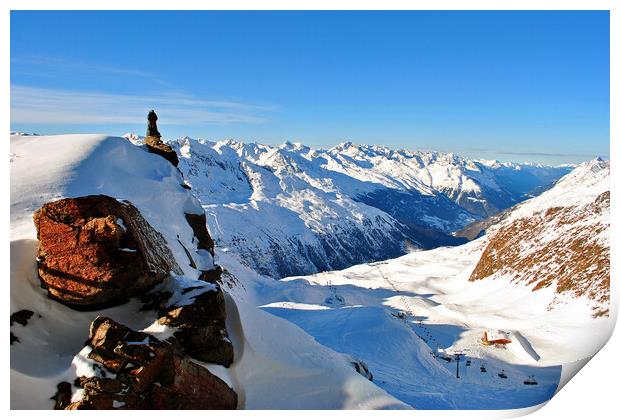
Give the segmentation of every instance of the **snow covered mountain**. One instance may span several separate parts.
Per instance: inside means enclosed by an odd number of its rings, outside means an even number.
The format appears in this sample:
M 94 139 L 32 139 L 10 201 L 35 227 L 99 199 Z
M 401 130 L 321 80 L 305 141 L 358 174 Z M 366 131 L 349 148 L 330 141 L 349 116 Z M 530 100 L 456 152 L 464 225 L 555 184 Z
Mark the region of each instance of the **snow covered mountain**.
M 64 197 L 104 194 L 131 201 L 155 229 L 161 233 L 185 276 L 196 277 L 198 271 L 190 262 L 213 263 L 197 247 L 183 214 L 206 209 L 209 227 L 218 242 L 214 261 L 224 267 L 222 287 L 226 294 L 227 326 L 236 353 L 231 367 L 204 365 L 239 393 L 239 408 L 370 408 L 493 409 L 524 408 L 544 403 L 604 344 L 614 323 L 605 313 L 609 282 L 609 215 L 608 211 L 609 163 L 597 160 L 578 167 L 546 192 L 515 207 L 483 237 L 461 246 L 414 252 L 395 259 L 358 265 L 345 270 L 277 280 L 256 272 L 226 237 L 228 227 L 249 242 L 268 245 L 260 240 L 273 231 L 274 242 L 289 237 L 293 225 L 300 240 L 310 242 L 329 219 L 333 232 L 343 218 L 353 225 L 365 226 L 364 217 L 381 217 L 383 221 L 373 221 L 367 242 L 382 234 L 371 230 L 375 223 L 401 230 L 408 226 L 386 211 L 360 202 L 352 187 L 387 189 L 376 181 L 353 182 L 363 171 L 338 185 L 338 177 L 326 171 L 320 158 L 302 160 L 299 153 L 281 153 L 272 149 L 299 149 L 295 144 L 276 148 L 255 145 L 254 156 L 247 144 L 178 141 L 183 178 L 167 161 L 119 138 L 89 135 L 43 137 L 15 135 L 11 139 L 11 313 L 27 309 L 35 314 L 26 325 L 12 324 L 11 331 L 20 340 L 11 346 L 11 408 L 51 408 L 56 384 L 75 377 L 75 356 L 83 346 L 85 332 L 95 315 L 109 316 L 138 330 L 151 331 L 154 312 L 139 310 L 143 304 L 137 299 L 104 310 L 77 312 L 47 297 L 40 285 L 35 258 L 38 241 L 31 214 L 44 203 Z M 469 281 L 488 249 L 503 263 L 498 269 L 476 281 Z M 486 345 L 480 340 L 484 333 L 511 338 L 505 349 Z M 535 269 L 546 275 L 557 271 L 557 280 L 533 291 Z M 423 184 L 431 198 L 448 200 L 433 187 Z M 532 228 L 519 235 L 520 220 L 533 221 Z M 288 166 L 264 163 L 270 156 L 275 161 L 288 156 Z M 456 378 L 456 353 L 461 353 L 460 376 Z M 504 259 L 504 252 L 517 249 L 519 256 Z M 370 373 L 357 374 L 357 367 L 365 365 Z M 295 171 L 296 165 L 305 165 L 306 174 Z M 513 235 L 499 234 L 509 226 Z M 222 242 L 232 250 L 222 253 Z M 586 259 L 572 258 L 581 252 Z M 367 177 L 380 177 L 372 170 Z M 212 203 L 201 201 L 212 195 Z M 297 254 L 286 254 L 291 261 Z
M 410 253 L 397 259 L 354 266 L 345 270 L 285 278 L 256 289 L 257 300 L 265 310 L 297 324 L 324 345 L 364 361 L 377 383 L 391 394 L 417 408 L 518 408 L 543 403 L 554 395 L 605 343 L 611 333 L 615 321 L 609 316 L 609 162 L 597 159 L 579 166 L 546 192 L 511 209 L 498 224 L 491 227 L 486 235 L 465 245 Z M 485 334 L 510 340 L 506 345 L 487 345 L 482 340 Z M 456 379 L 456 353 L 460 353 L 460 378 Z
M 514 282 L 529 285 L 534 290 L 552 288 L 557 294 L 548 306 L 552 307 L 567 299 L 582 297 L 590 302 L 595 316 L 608 315 L 610 294 L 609 213 L 610 196 L 609 161 L 596 159 L 581 165 L 558 181 L 554 187 L 540 195 L 517 206 L 504 216 L 503 220 L 489 229 L 488 240 L 485 250 L 470 277 L 471 281 L 505 277 Z
M 179 167 L 208 214 L 209 229 L 220 247 L 236 253 L 253 268 L 260 272 L 277 278 L 343 268 L 354 264 L 391 258 L 401 255 L 408 249 L 430 249 L 438 246 L 464 243 L 463 239 L 450 236 L 453 231 L 523 200 L 533 189 L 546 187 L 571 168 L 508 164 L 467 160 L 448 154 L 393 150 L 383 147 L 344 143 L 330 149 L 314 149 L 298 144 L 288 143 L 275 147 L 253 143 L 240 143 L 231 140 L 216 142 L 183 138 L 169 142 L 179 155 Z M 135 144 L 140 144 L 141 138 L 127 135 Z
M 53 409 L 54 401 L 49 398 L 57 392 L 57 385 L 64 381 L 72 382 L 78 376 L 92 376 L 94 368 L 81 353 L 91 322 L 98 316 L 108 316 L 134 329 L 157 334 L 157 311 L 145 309 L 139 297 L 106 309 L 77 311 L 49 298 L 39 279 L 36 260 L 38 241 L 32 213 L 47 202 L 67 197 L 103 194 L 132 202 L 152 227 L 162 235 L 186 279 L 195 279 L 199 272 L 189 259 L 197 263 L 212 257 L 200 252 L 185 218 L 185 212 L 202 212 L 200 204 L 183 185 L 183 180 L 178 171 L 164 159 L 132 145 L 124 139 L 99 135 L 31 136 L 13 135 L 11 139 L 11 171 L 10 304 L 11 314 L 29 311 L 32 317 L 21 322 L 11 319 L 10 377 L 11 409 Z M 410 408 L 356 372 L 348 357 L 323 346 L 296 326 L 257 308 L 249 294 L 254 285 L 251 275 L 234 285 L 229 276 L 222 286 L 226 294 L 226 323 L 235 351 L 234 363 L 228 368 L 212 364 L 203 364 L 210 372 L 219 377 L 239 394 L 238 409 L 301 409 Z

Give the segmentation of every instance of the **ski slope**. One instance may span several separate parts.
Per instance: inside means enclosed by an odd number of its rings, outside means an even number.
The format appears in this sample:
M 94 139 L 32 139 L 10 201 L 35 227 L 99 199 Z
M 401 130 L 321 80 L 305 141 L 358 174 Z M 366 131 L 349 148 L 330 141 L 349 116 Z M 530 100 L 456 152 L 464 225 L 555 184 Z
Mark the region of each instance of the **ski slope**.
M 482 251 L 484 239 L 461 246 L 412 253 L 394 260 L 360 265 L 342 271 L 282 279 L 281 285 L 257 290 L 263 309 L 295 323 L 326 346 L 364 361 L 374 376 L 376 383 L 394 396 L 416 408 L 427 409 L 499 409 L 528 407 L 545 402 L 571 377 L 562 376 L 562 365 L 587 360 L 603 346 L 611 332 L 612 322 L 608 317 L 592 318 L 588 300 L 578 299 L 549 311 L 546 306 L 555 296 L 551 288 L 534 292 L 529 287 L 511 283 L 509 277 L 487 281 L 469 282 L 468 277 Z M 503 348 L 482 345 L 481 338 L 486 330 L 490 336 L 506 336 L 512 341 Z M 457 380 L 454 353 L 464 352 Z M 523 384 L 532 374 L 538 385 L 530 386 Z M 507 378 L 497 376 L 503 371 Z M 451 357 L 450 363 L 441 357 Z M 407 315 L 402 320 L 398 313 Z

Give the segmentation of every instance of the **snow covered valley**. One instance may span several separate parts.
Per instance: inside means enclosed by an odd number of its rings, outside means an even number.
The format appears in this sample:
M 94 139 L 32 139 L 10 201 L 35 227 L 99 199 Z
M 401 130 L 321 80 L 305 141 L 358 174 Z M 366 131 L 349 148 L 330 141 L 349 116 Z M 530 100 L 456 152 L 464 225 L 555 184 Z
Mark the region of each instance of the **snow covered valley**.
M 613 328 L 609 312 L 609 162 L 595 161 L 579 166 L 546 192 L 517 206 L 481 237 L 464 245 L 420 251 L 420 243 L 398 258 L 352 265 L 354 258 L 338 263 L 325 259 L 328 253 L 310 258 L 311 250 L 326 250 L 315 234 L 324 228 L 345 239 L 329 243 L 333 250 L 353 254 L 359 249 L 399 243 L 413 236 L 400 216 L 350 198 L 361 183 L 332 185 L 319 165 L 315 167 L 280 149 L 253 154 L 243 146 L 189 146 L 220 163 L 192 165 L 187 143 L 178 142 L 181 173 L 167 161 L 122 138 L 102 136 L 11 136 L 11 314 L 25 309 L 34 312 L 26 324 L 12 323 L 11 332 L 19 340 L 11 344 L 11 408 L 53 408 L 57 384 L 90 371 L 81 357 L 90 322 L 99 314 L 165 341 L 175 332 L 156 323 L 157 312 L 145 310 L 137 297 L 105 310 L 76 311 L 48 297 L 37 274 L 37 237 L 32 213 L 48 201 L 100 193 L 133 203 L 150 225 L 162 235 L 183 274 L 171 273 L 165 287 L 197 284 L 202 270 L 222 266 L 221 285 L 226 301 L 226 327 L 235 352 L 230 367 L 195 361 L 232 387 L 238 396 L 237 408 L 291 409 L 392 408 L 441 409 L 505 409 L 529 407 L 546 402 L 571 377 L 574 365 L 583 364 L 603 346 Z M 439 213 L 441 222 L 428 218 L 425 226 L 446 224 L 442 235 L 477 217 L 431 185 L 423 184 L 428 194 L 421 200 L 429 206 L 445 205 L 452 213 Z M 215 243 L 215 257 L 201 251 L 185 216 L 204 212 Z M 289 262 L 304 274 L 277 279 L 265 274 L 281 272 L 272 252 L 281 253 L 279 265 Z M 270 171 L 251 161 L 284 157 L 290 169 Z M 552 278 L 564 263 L 576 275 L 559 283 Z M 502 247 L 514 222 L 524 233 L 512 235 L 520 243 Z M 548 253 L 560 242 L 570 253 Z M 522 261 L 531 261 L 536 273 L 522 269 Z M 497 255 L 500 266 L 488 264 L 488 254 Z M 362 261 L 374 261 L 382 255 L 362 255 Z M 368 174 L 386 179 L 390 170 Z M 344 245 L 353 238 L 362 238 L 347 250 Z M 596 249 L 596 259 L 579 249 Z M 239 154 L 255 157 L 238 163 Z M 499 207 L 496 194 L 486 199 Z M 269 241 L 281 242 L 284 246 L 274 249 Z M 468 196 L 484 194 L 472 187 Z M 79 390 L 72 388 L 74 400 L 80 398 Z M 343 271 L 324 271 L 345 265 Z M 209 169 L 208 178 L 197 173 Z M 240 167 L 239 177 L 229 177 Z
M 552 291 L 533 297 L 531 290 L 504 281 L 472 284 L 466 281 L 480 251 L 470 246 L 413 253 L 394 260 L 357 266 L 343 271 L 283 279 L 281 287 L 271 287 L 264 292 L 262 309 L 297 324 L 321 344 L 365 362 L 374 377 L 373 381 L 392 395 L 418 409 L 498 409 L 527 407 L 544 402 L 554 394 L 562 373 L 561 364 L 582 359 L 598 351 L 609 334 L 608 318 L 591 320 L 586 308 L 576 314 L 573 308 L 565 307 L 563 311 L 547 312 L 544 305 Z M 483 345 L 481 339 L 485 331 L 494 334 L 504 330 L 513 341 L 504 348 Z M 459 369 L 460 379 L 456 378 L 455 353 L 462 353 Z M 539 383 L 534 386 L 524 385 L 530 374 Z M 587 339 L 582 339 L 585 330 L 589 332 Z M 568 318 L 580 321 L 567 323 Z M 507 378 L 498 377 L 504 371 Z
M 529 407 L 546 401 L 575 373 L 567 366 L 583 364 L 602 347 L 610 335 L 613 324 L 608 316 L 598 316 L 609 309 L 609 268 L 608 234 L 609 222 L 608 203 L 593 211 L 593 203 L 604 202 L 609 190 L 609 162 L 596 160 L 582 165 L 560 180 L 553 188 L 513 209 L 483 237 L 464 245 L 410 253 L 397 259 L 360 265 L 341 271 L 282 279 L 277 286 L 260 288 L 262 308 L 298 325 L 322 344 L 363 361 L 374 376 L 374 382 L 394 396 L 416 408 L 475 409 Z M 505 230 L 511 231 L 521 251 L 535 269 L 526 282 L 527 271 L 519 264 L 507 263 L 496 273 L 478 280 L 473 274 L 485 266 L 485 253 L 494 252 L 494 261 L 500 261 Z M 601 261 L 589 260 L 585 275 L 570 261 L 582 259 L 589 249 L 596 249 Z M 562 264 L 571 272 L 572 288 L 561 288 Z M 551 207 L 554 212 L 571 214 L 560 223 L 548 214 Z M 484 337 L 509 340 L 507 344 L 491 345 L 484 343 Z M 528 233 L 524 221 L 538 220 L 544 214 L 542 222 Z M 550 284 L 537 288 L 536 280 L 553 277 Z M 533 258 L 541 248 L 546 250 L 540 262 Z M 567 256 L 555 249 L 574 250 Z

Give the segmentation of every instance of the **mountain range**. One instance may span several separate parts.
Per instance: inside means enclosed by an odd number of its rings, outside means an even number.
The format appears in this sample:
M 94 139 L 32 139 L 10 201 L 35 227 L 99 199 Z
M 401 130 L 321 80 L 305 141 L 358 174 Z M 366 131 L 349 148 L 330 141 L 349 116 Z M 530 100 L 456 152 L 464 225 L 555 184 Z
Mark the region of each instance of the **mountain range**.
M 275 146 L 229 140 L 216 142 L 186 138 L 168 141 L 179 156 L 179 168 L 207 213 L 209 230 L 220 248 L 233 250 L 257 272 L 277 278 L 344 268 L 355 264 L 392 258 L 414 249 L 430 249 L 440 246 L 461 244 L 467 240 L 453 236 L 454 231 L 495 214 L 543 191 L 573 168 L 566 165 L 555 167 L 536 164 L 518 164 L 466 159 L 453 154 L 396 150 L 381 146 L 357 145 L 347 142 L 328 149 L 316 149 L 290 142 Z M 125 135 L 137 145 L 144 140 L 134 135 Z

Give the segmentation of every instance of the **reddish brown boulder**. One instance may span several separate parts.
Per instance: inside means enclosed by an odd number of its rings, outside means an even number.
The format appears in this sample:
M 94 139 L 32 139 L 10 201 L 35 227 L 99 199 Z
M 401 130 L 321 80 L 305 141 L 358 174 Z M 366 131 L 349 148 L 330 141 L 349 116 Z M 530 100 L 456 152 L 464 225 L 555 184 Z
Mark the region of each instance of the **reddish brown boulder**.
M 153 286 L 169 275 L 170 271 L 181 272 L 163 237 L 154 230 L 131 203 L 119 201 L 109 196 L 97 195 L 64 199 L 46 204 L 33 215 L 39 241 L 38 258 L 38 272 L 43 287 L 47 289 L 51 297 L 77 309 L 90 309 L 94 307 L 109 306 L 133 296 Z
M 132 330 L 108 318 L 98 317 L 91 325 L 89 338 L 86 344 L 92 348 L 89 358 L 98 364 L 101 374 L 93 377 L 84 377 L 76 378 L 74 385 L 83 389 L 83 397 L 70 405 L 66 409 L 235 409 L 237 405 L 237 395 L 227 384 L 203 367 L 193 362 L 170 344 L 162 342 L 148 334 Z M 115 366 L 114 371 L 109 370 L 106 366 Z
M 169 146 L 161 141 L 160 137 L 150 136 L 145 137 L 145 143 L 149 152 L 159 155 L 170 162 L 173 166 L 177 167 L 179 162 L 178 157 L 175 151 Z

